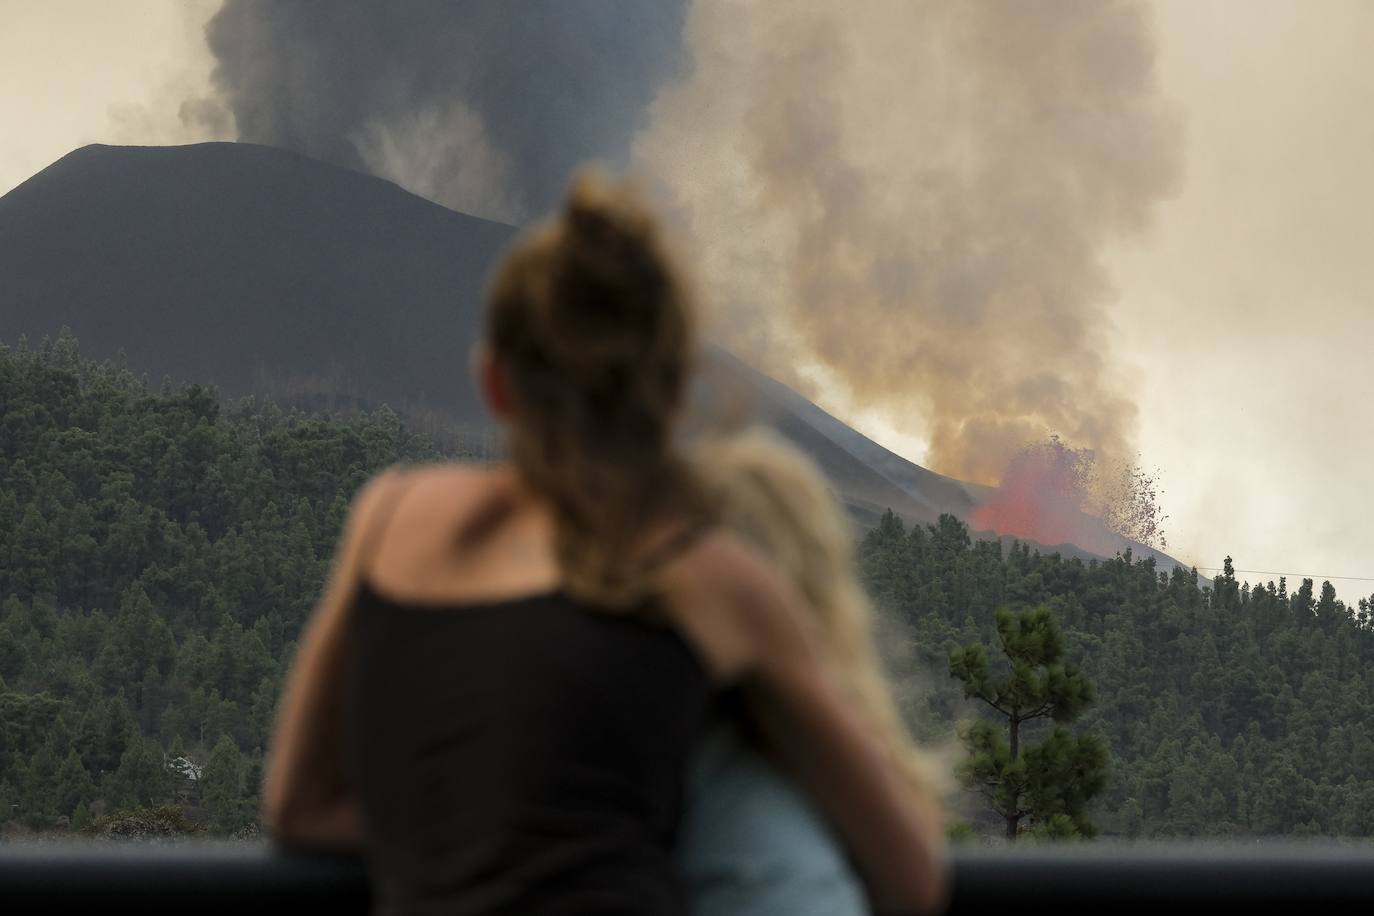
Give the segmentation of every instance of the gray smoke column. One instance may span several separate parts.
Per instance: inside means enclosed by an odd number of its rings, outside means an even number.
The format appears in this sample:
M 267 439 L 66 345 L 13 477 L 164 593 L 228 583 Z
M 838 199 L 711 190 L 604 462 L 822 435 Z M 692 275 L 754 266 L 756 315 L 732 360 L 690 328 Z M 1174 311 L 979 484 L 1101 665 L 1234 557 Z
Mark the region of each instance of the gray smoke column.
M 980 482 L 995 483 L 1018 450 L 1053 433 L 1108 462 L 1132 461 L 1137 408 L 1116 362 L 1109 315 L 1115 293 L 1100 260 L 1106 244 L 1146 228 L 1154 204 L 1174 190 L 1180 172 L 1181 126 L 1174 110 L 1156 89 L 1150 10 L 1137 0 L 1038 2 L 871 0 L 858 4 L 809 0 L 777 4 L 695 0 L 685 27 L 692 69 L 655 99 L 649 128 L 636 140 L 636 162 L 669 192 L 691 233 L 723 334 L 761 367 L 823 399 L 837 391 L 854 408 L 879 410 L 899 428 L 928 440 L 931 467 Z
M 682 2 L 523 0 L 519 3 L 422 0 L 394 3 L 357 0 L 228 0 L 206 27 L 207 42 L 218 63 L 213 76 L 220 103 L 232 113 L 240 140 L 279 146 L 386 177 L 445 205 L 485 216 L 517 222 L 552 205 L 574 166 L 587 159 L 622 159 L 661 81 L 676 74 L 681 55 Z

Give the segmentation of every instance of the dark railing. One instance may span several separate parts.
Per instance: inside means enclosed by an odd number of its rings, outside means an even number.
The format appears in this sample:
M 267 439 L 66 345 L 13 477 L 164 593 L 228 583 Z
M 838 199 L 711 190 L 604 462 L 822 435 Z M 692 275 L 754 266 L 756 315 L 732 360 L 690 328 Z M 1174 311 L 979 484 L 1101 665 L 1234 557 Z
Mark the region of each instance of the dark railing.
M 953 889 L 949 913 L 1021 916 L 1032 913 L 1090 913 L 1105 916 L 1131 912 L 1169 916 L 1255 911 L 1326 915 L 1335 912 L 1374 912 L 1374 846 L 1200 844 L 1168 846 L 1098 846 L 1036 847 L 1007 850 L 958 849 L 952 857 Z M 264 916 L 275 913 L 365 914 L 369 909 L 369 889 L 359 862 L 349 858 L 281 852 L 262 845 L 194 844 L 179 846 L 131 845 L 88 847 L 0 845 L 0 909 L 6 913 L 121 912 Z

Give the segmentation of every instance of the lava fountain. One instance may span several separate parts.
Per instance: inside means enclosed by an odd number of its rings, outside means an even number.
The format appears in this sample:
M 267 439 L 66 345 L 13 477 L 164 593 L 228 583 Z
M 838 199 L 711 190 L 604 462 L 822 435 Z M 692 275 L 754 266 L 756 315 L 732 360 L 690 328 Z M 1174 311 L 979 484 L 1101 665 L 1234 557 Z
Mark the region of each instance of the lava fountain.
M 1156 475 L 1145 471 L 1137 464 L 1115 469 L 1102 467 L 1094 450 L 1066 445 L 1057 435 L 1045 442 L 1025 447 L 1011 458 L 998 486 L 975 511 L 970 520 L 972 527 L 1050 545 L 1069 543 L 1109 557 L 1133 541 L 1157 548 L 1167 545 L 1163 530 L 1165 516 L 1160 505 Z

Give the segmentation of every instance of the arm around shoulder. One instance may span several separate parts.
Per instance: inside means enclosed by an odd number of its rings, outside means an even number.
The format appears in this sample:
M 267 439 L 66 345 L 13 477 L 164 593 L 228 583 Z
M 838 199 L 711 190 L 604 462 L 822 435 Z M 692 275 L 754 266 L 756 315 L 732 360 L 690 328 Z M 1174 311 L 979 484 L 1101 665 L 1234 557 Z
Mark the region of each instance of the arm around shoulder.
M 944 904 L 947 880 L 941 814 L 934 796 L 920 797 L 893 761 L 881 750 L 845 699 L 818 648 L 801 596 L 761 559 L 744 554 L 732 559 L 726 599 L 740 623 L 750 652 L 740 672 L 740 684 L 758 728 L 784 764 L 805 787 L 845 845 L 864 880 L 875 912 L 934 912 Z

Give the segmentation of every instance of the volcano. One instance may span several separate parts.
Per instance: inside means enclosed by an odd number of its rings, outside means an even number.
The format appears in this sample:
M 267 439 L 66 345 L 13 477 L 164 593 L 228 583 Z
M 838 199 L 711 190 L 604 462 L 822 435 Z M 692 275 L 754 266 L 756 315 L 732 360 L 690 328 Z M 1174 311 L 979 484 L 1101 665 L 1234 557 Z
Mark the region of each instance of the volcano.
M 475 340 L 486 274 L 518 230 L 443 208 L 384 180 L 275 148 L 234 142 L 170 147 L 89 146 L 76 150 L 0 198 L 0 341 L 12 343 L 22 334 L 34 339 L 70 328 L 88 355 L 121 359 L 151 379 L 215 384 L 227 397 L 263 393 L 288 403 L 337 409 L 389 405 L 400 412 L 471 436 L 491 431 L 468 380 L 466 357 Z M 888 451 L 785 386 L 714 345 L 703 376 L 709 399 L 727 392 L 815 459 L 859 524 L 873 524 L 887 508 L 913 523 L 929 523 L 945 512 L 970 520 L 988 489 L 939 475 Z M 1045 545 L 1073 555 L 1091 555 L 1071 545 Z M 1154 552 L 1118 538 L 1140 556 Z

